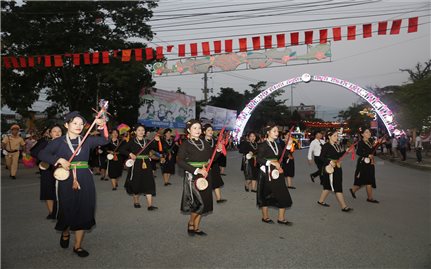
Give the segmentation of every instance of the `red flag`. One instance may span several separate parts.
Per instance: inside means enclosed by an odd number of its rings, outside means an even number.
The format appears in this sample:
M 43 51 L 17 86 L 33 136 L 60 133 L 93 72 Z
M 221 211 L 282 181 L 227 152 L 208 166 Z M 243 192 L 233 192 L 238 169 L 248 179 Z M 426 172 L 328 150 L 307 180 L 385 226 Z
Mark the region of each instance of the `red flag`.
M 232 48 L 232 43 L 233 43 L 232 39 L 228 39 L 230 40 L 225 40 L 225 52 L 227 52 L 231 53 L 233 51 Z
M 51 61 L 51 57 L 50 55 L 46 55 L 44 56 L 45 60 L 45 67 L 50 67 L 52 66 Z M 15 57 L 12 57 L 12 61 L 14 58 Z
M 40 64 L 42 63 L 42 56 L 37 56 L 37 63 Z
M 265 36 L 264 37 L 264 45 L 265 49 L 271 49 L 272 47 L 272 35 L 267 35 Z
M 30 67 L 34 67 L 35 65 L 34 56 L 29 56 L 28 59 L 28 66 Z
M 109 52 L 107 51 L 103 51 L 102 54 L 102 63 L 104 64 L 108 64 L 109 62 Z
M 400 29 L 402 20 L 400 19 L 396 20 L 395 19 L 392 23 L 392 26 L 390 32 L 391 35 L 399 34 L 400 33 Z
M 197 49 L 198 51 L 197 43 L 192 43 L 190 44 L 191 56 L 197 56 L 198 52 Z
M 386 35 L 387 27 L 388 22 L 386 21 L 381 21 L 380 23 L 379 21 L 378 28 L 378 35 Z
M 239 51 L 242 52 L 246 52 L 247 50 L 247 38 L 239 38 Z
M 277 48 L 284 48 L 286 46 L 285 39 L 285 34 L 278 34 L 276 35 L 277 41 Z
M 179 44 L 178 47 L 178 56 L 180 57 L 184 57 L 185 55 L 185 44 Z
M 26 68 L 27 66 L 26 58 L 24 57 L 19 57 L 19 60 L 21 67 Z
M 203 55 L 210 55 L 210 46 L 209 42 L 202 42 L 202 49 Z
M 261 45 L 260 44 L 260 36 L 254 36 L 256 37 L 252 37 L 253 46 L 253 50 L 260 50 Z
M 313 31 L 305 31 L 305 44 L 312 44 L 313 42 Z
M 153 49 L 151 47 L 147 47 L 145 51 L 146 53 L 146 60 L 149 61 L 153 59 Z
M 118 57 L 118 50 L 116 49 L 114 50 L 113 51 L 113 57 L 116 58 Z
M 137 61 L 141 61 L 143 60 L 142 53 L 142 48 L 136 48 L 138 49 L 134 49 L 135 59 Z
M 320 40 L 320 44 L 323 44 L 327 43 L 327 36 L 328 30 L 326 29 L 320 29 L 319 32 Z
M 167 52 L 172 52 L 172 49 L 175 47 L 172 45 L 168 45 L 167 48 Z
M 158 142 L 158 151 L 161 152 L 163 151 L 162 143 L 160 139 Z
M 125 49 L 127 50 L 122 50 L 122 60 L 123 62 L 127 62 L 131 60 L 131 49 Z
M 218 41 L 215 41 L 213 42 L 214 46 L 214 52 L 217 53 L 221 53 L 221 42 L 219 39 Z
M 3 57 L 3 62 L 6 69 L 12 68 L 11 67 L 11 65 L 9 57 Z
M 355 40 L 356 38 L 356 25 L 351 25 L 353 26 L 348 26 L 347 31 L 348 29 L 348 33 L 347 38 L 349 40 Z
M 92 52 L 93 64 L 99 64 L 100 58 L 100 53 L 98 52 L 94 52 L 93 54 Z
M 79 66 L 80 64 L 80 54 L 73 54 L 73 65 L 75 66 Z
M 163 52 L 163 46 L 157 46 L 156 49 L 156 59 L 163 59 L 164 55 Z
M 333 36 L 333 40 L 336 41 L 340 41 L 342 39 L 341 36 L 341 27 L 334 27 L 333 29 L 332 27 Z
M 411 17 L 413 18 L 409 18 L 408 23 L 408 33 L 417 32 L 418 28 L 418 17 Z
M 292 47 L 294 45 L 298 45 L 299 43 L 299 32 L 292 32 L 291 34 L 290 32 L 290 37 Z
M 91 54 L 87 53 L 82 54 L 84 55 L 84 64 L 86 64 L 86 65 L 90 64 L 90 55 Z
M 363 38 L 367 38 L 372 37 L 372 24 L 364 24 L 363 27 Z
M 62 67 L 63 65 L 63 60 L 61 55 L 54 55 L 54 66 L 57 67 Z

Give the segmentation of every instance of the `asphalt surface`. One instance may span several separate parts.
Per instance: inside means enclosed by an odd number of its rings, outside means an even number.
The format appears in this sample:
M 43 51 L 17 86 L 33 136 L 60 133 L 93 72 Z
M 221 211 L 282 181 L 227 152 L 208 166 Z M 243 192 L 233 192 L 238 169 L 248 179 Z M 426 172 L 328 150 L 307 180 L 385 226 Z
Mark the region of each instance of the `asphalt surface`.
M 95 176 L 97 195 L 96 227 L 85 236 L 83 247 L 91 253 L 88 258 L 80 258 L 72 252 L 74 235 L 68 250 L 59 247 L 60 234 L 54 230 L 55 222 L 45 219 L 47 212 L 45 204 L 39 201 L 39 179 L 35 169 L 26 169 L 20 166 L 17 180 L 10 180 L 2 164 L 1 194 L 2 209 L 1 228 L 1 268 L 8 268 L 427 268 L 431 268 L 430 213 L 430 172 L 400 166 L 390 162 L 378 160 L 376 165 L 377 185 L 374 197 L 382 202 L 375 204 L 367 203 L 365 190 L 358 191 L 356 199 L 351 198 L 348 188 L 352 185 L 355 161 L 344 160 L 344 191 L 347 203 L 355 211 L 347 213 L 342 212 L 333 194 L 326 200 L 332 207 L 326 208 L 316 204 L 322 188 L 317 182 L 313 184 L 308 175 L 315 169 L 306 163 L 306 151 L 296 151 L 296 173 L 294 184 L 297 190 L 290 190 L 294 204 L 287 212 L 287 219 L 295 224 L 291 227 L 261 222 L 261 215 L 256 206 L 255 194 L 244 191 L 242 175 L 240 169 L 240 154 L 229 151 L 223 196 L 228 201 L 224 204 L 214 204 L 214 212 L 203 218 L 201 229 L 208 233 L 207 237 L 189 237 L 186 232 L 188 216 L 181 214 L 179 208 L 182 189 L 181 178 L 178 174 L 171 179 L 172 185 L 164 188 L 160 170 L 158 170 L 155 204 L 160 209 L 156 211 L 147 211 L 145 199 L 141 198 L 142 209 L 133 208 L 132 200 L 122 188 L 112 192 L 110 182 L 99 180 L 99 176 Z M 270 209 L 271 219 L 276 220 L 277 210 Z

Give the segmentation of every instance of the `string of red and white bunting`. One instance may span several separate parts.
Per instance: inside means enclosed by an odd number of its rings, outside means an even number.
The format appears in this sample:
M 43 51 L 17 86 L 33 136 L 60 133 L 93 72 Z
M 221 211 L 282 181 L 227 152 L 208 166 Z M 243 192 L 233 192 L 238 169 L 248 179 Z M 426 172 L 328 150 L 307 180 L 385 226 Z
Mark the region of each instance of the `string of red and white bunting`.
M 70 53 L 50 55 L 22 56 L 2 56 L 3 68 L 10 69 L 31 68 L 42 65 L 46 67 L 63 67 L 65 60 L 71 61 L 73 66 L 105 64 L 109 64 L 111 57 L 118 58 L 121 52 L 121 61 L 126 62 L 131 61 L 133 53 L 135 61 L 143 61 L 145 56 L 145 61 L 159 60 L 163 60 L 165 52 L 170 53 L 176 48 L 178 57 L 193 57 L 206 56 L 223 53 L 230 53 L 234 52 L 233 45 L 234 39 L 212 41 L 213 45 L 211 50 L 211 45 L 209 41 L 200 42 L 201 50 L 199 50 L 199 43 L 171 45 L 163 46 L 140 48 L 129 49 L 76 53 Z M 264 35 L 262 44 L 262 36 L 255 36 L 251 37 L 251 42 L 252 46 L 248 48 L 248 43 L 249 39 L 244 37 L 238 39 L 238 51 L 243 52 L 254 50 L 281 48 L 288 46 L 292 46 L 317 43 L 324 44 L 331 40 L 336 42 L 343 40 L 343 37 L 349 41 L 356 40 L 359 25 L 351 25 L 314 30 L 310 30 L 302 32 L 290 32 L 289 35 L 283 33 L 272 35 Z M 381 21 L 377 23 L 372 23 L 362 24 L 362 36 L 364 39 L 372 37 L 374 32 L 378 35 L 387 35 L 388 31 L 390 35 L 396 35 L 400 34 L 404 19 L 397 19 L 392 21 L 390 29 L 388 29 L 389 21 Z M 407 19 L 407 29 L 407 33 L 418 32 L 418 17 L 412 17 Z M 315 33 L 318 34 L 318 38 L 314 39 Z M 288 36 L 290 38 L 290 42 L 286 42 Z M 343 36 L 342 32 L 347 33 Z M 189 50 L 185 49 L 189 46 Z

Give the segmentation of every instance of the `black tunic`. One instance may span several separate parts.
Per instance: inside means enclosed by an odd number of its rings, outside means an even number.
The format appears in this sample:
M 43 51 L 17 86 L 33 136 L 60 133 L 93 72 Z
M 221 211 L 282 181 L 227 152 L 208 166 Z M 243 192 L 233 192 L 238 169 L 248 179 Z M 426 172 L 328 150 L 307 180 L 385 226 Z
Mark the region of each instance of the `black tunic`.
M 239 147 L 239 152 L 243 154 L 242 161 L 242 171 L 244 171 L 245 180 L 257 180 L 259 171 L 259 167 L 257 164 L 256 156 L 258 148 L 258 144 L 256 143 L 252 143 L 248 141 L 242 141 Z M 249 152 L 253 152 L 253 156 L 251 159 L 247 159 L 246 156 Z
M 283 173 L 280 173 L 280 176 L 276 179 L 269 179 L 269 168 L 266 164 L 267 160 L 278 159 L 280 158 L 282 151 L 279 145 L 274 142 L 265 141 L 258 145 L 257 160 L 259 167 L 259 173 L 257 191 L 257 205 L 260 207 L 266 207 L 271 206 L 281 208 L 289 208 L 292 204 L 292 200 L 289 192 L 285 182 Z M 274 152 L 269 144 L 270 142 L 276 152 L 278 148 L 278 153 Z M 275 167 L 271 165 L 271 169 L 274 169 Z M 264 168 L 265 172 L 261 170 Z
M 370 140 L 369 145 L 362 140 L 358 142 L 356 153 L 358 156 L 354 179 L 354 185 L 359 186 L 368 185 L 372 185 L 373 188 L 376 188 L 375 171 L 375 165 L 370 162 L 368 164 L 364 161 L 366 157 L 373 153 L 374 149 Z
M 337 160 L 346 152 L 342 148 L 342 146 L 338 144 L 331 145 L 329 141 L 322 146 L 321 153 L 319 157 L 323 163 L 322 170 L 322 181 L 323 189 L 343 193 L 342 186 L 342 168 L 334 167 L 334 172 L 331 176 L 326 172 L 325 167 L 329 164 L 331 160 Z M 330 182 L 332 177 L 332 183 Z
M 293 154 L 294 153 L 290 151 L 290 148 L 286 149 L 283 159 L 282 168 L 283 168 L 285 177 L 292 177 L 292 179 L 295 175 L 295 162 Z M 283 151 L 285 146 L 285 142 L 283 141 L 281 141 L 280 145 L 281 149 L 279 150 Z
M 196 168 L 189 164 L 188 162 L 209 162 L 210 159 L 213 152 L 210 145 L 203 139 L 198 140 L 194 140 L 199 149 L 189 140 L 183 141 L 179 148 L 177 159 L 178 165 L 185 170 L 181 207 L 181 211 L 187 213 L 194 212 L 192 213 L 202 214 L 210 212 L 213 210 L 212 184 L 212 175 L 211 170 L 208 174 L 207 180 L 209 185 L 205 190 L 199 192 L 194 183 L 197 178 L 202 177 L 200 174 L 196 175 L 194 173 Z
M 154 196 L 156 195 L 156 188 L 151 166 L 150 159 L 146 158 L 145 160 L 142 159 L 136 159 L 133 166 L 128 169 L 128 174 L 124 186 L 128 194 L 150 194 Z M 135 138 L 129 140 L 124 146 L 120 148 L 120 153 L 128 157 L 130 153 L 137 154 L 146 144 L 148 142 L 147 139 L 139 140 L 135 137 Z M 139 155 L 144 155 L 148 156 L 151 149 L 157 151 L 158 147 L 157 145 L 157 141 L 153 140 L 149 146 L 145 148 L 145 150 Z M 143 162 L 144 160 L 147 167 L 144 169 L 142 168 Z
M 212 178 L 212 188 L 213 190 L 221 187 L 224 186 L 224 182 L 222 178 L 221 173 L 220 166 L 217 160 L 223 156 L 223 154 L 219 154 L 221 155 L 218 155 L 218 159 L 215 159 L 213 163 L 210 171 Z M 206 140 L 206 142 L 211 146 L 212 152 L 217 142 L 213 137 L 212 140 Z
M 168 142 L 165 138 L 162 142 L 163 151 L 163 155 L 165 159 L 165 163 L 161 164 L 161 167 L 162 173 L 169 174 L 175 174 L 176 156 L 177 156 L 178 148 L 177 144 L 172 140 L 168 140 Z
M 89 163 L 90 167 L 97 167 L 101 169 L 106 169 L 107 167 L 107 157 L 106 159 L 107 154 L 105 150 L 104 151 L 104 147 L 99 146 L 95 148 L 91 151 Z
M 118 139 L 115 141 L 110 140 L 110 143 L 108 144 L 104 147 L 104 152 L 105 150 L 107 154 L 114 154 L 114 159 L 110 160 L 107 160 L 107 173 L 109 178 L 113 179 L 117 179 L 121 177 L 122 176 L 124 160 L 125 159 L 124 155 L 119 152 L 120 147 L 126 145 L 124 144 L 128 143 L 123 140 L 119 141 Z
M 71 171 L 68 179 L 64 181 L 58 181 L 58 193 L 59 205 L 58 220 L 55 229 L 60 231 L 64 231 L 68 228 L 73 231 L 80 230 L 89 230 L 95 223 L 95 211 L 96 197 L 94 181 L 90 169 L 77 169 L 77 178 L 81 188 L 80 190 L 76 191 L 72 189 L 73 180 Z M 73 154 L 67 143 L 65 135 L 49 142 L 47 146 L 41 151 L 38 156 L 40 160 L 48 163 L 54 165 L 59 158 L 69 159 Z M 80 153 L 72 161 L 83 161 L 88 162 L 91 150 L 98 146 L 108 143 L 108 140 L 103 137 L 96 137 L 92 136 L 87 138 L 82 147 Z M 78 145 L 78 139 L 71 139 L 72 145 L 75 150 Z

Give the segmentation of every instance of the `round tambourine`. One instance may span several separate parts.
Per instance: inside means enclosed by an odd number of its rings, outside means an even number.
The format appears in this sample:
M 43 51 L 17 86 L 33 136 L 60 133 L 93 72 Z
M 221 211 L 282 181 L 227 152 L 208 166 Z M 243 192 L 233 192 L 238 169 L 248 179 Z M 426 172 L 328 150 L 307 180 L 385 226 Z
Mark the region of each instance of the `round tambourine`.
M 8 151 L 4 149 L 5 150 L 2 150 L 3 155 L 6 156 L 8 155 Z
M 365 163 L 368 164 L 372 161 L 371 160 L 369 157 L 365 157 L 364 160 Z
M 39 168 L 42 170 L 47 170 L 48 169 L 50 165 L 47 163 L 42 161 L 42 162 L 39 163 Z
M 208 185 L 208 181 L 204 178 L 202 177 L 195 179 L 195 184 L 196 188 L 200 191 L 202 191 L 206 189 L 207 189 Z
M 329 165 L 325 166 L 325 169 L 326 173 L 331 174 L 335 173 L 334 172 L 334 168 L 331 164 L 327 164 Z
M 280 175 L 280 174 L 279 170 L 275 169 L 273 169 L 270 174 L 272 179 L 278 179 Z
M 102 149 L 98 149 L 98 153 L 101 154 L 103 153 L 103 150 Z
M 129 168 L 133 166 L 135 161 L 132 159 L 128 159 L 125 163 L 126 167 L 130 167 Z
M 111 153 L 110 152 L 107 156 L 108 161 L 109 160 L 113 160 L 114 159 L 114 155 Z
M 246 154 L 246 159 L 249 160 L 253 157 L 253 153 L 250 153 L 250 152 Z
M 55 169 L 53 174 L 54 178 L 55 178 L 60 181 L 63 181 L 68 179 L 70 175 L 70 171 L 65 169 L 64 168 L 60 166 Z

